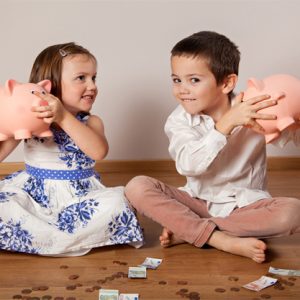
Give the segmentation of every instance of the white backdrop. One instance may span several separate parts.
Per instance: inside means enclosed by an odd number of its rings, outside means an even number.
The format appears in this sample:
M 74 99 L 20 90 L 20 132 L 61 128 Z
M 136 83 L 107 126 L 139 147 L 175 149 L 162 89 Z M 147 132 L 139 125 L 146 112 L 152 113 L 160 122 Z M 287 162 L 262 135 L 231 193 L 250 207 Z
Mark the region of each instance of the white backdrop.
M 0 66 L 0 82 L 2 86 L 9 77 L 22 82 L 27 82 L 33 61 L 40 51 L 52 44 L 74 41 L 89 49 L 99 60 L 98 81 L 100 93 L 92 111 L 104 120 L 107 135 L 110 145 L 110 152 L 107 159 L 162 159 L 169 158 L 167 148 L 168 144 L 163 129 L 166 118 L 178 103 L 172 98 L 169 62 L 170 50 L 177 41 L 195 32 L 202 30 L 212 30 L 225 34 L 239 46 L 242 56 L 240 67 L 240 75 L 237 92 L 245 88 L 247 78 L 252 77 L 262 78 L 275 73 L 287 73 L 300 78 L 300 0 L 217 0 L 147 1 L 55 0 L 0 0 L 0 21 L 1 45 Z M 300 156 L 300 150 L 291 145 L 283 149 L 268 146 L 268 156 Z M 23 161 L 22 145 L 5 160 L 8 161 Z

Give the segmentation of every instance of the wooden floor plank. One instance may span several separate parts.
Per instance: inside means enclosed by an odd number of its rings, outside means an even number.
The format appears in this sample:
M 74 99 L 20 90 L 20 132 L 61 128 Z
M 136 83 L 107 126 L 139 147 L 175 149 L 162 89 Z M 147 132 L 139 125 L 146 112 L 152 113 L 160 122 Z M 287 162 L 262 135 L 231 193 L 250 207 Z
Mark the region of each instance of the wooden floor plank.
M 282 284 L 280 289 L 275 285 L 259 292 L 254 292 L 245 289 L 241 286 L 267 274 L 269 266 L 288 269 L 300 269 L 300 235 L 267 240 L 268 248 L 268 260 L 262 264 L 257 264 L 249 259 L 229 254 L 210 248 L 198 249 L 188 244 L 184 244 L 169 248 L 160 248 L 158 238 L 161 231 L 161 226 L 139 215 L 145 233 L 146 243 L 142 248 L 136 249 L 129 246 L 120 246 L 106 247 L 95 249 L 83 257 L 65 258 L 53 258 L 5 252 L 0 252 L 0 300 L 15 299 L 18 295 L 25 299 L 50 299 L 87 300 L 98 299 L 99 288 L 117 289 L 124 293 L 139 293 L 141 299 L 206 299 L 211 300 L 226 299 L 231 300 L 256 299 L 299 299 L 300 291 L 300 277 L 278 277 Z M 300 171 L 274 171 L 269 173 L 269 190 L 275 196 L 288 196 L 300 198 Z M 146 257 L 153 257 L 162 258 L 163 262 L 157 270 L 148 270 L 146 279 L 130 279 L 126 276 L 129 266 L 135 266 L 143 262 Z M 107 186 L 123 185 L 131 178 L 137 174 L 115 174 L 106 174 L 102 179 Z M 146 174 L 155 177 L 175 186 L 183 185 L 185 181 L 183 177 L 173 174 L 155 172 Z M 118 278 L 118 271 L 125 275 Z M 72 275 L 78 275 L 78 279 L 73 279 Z M 36 290 L 43 287 L 47 290 Z

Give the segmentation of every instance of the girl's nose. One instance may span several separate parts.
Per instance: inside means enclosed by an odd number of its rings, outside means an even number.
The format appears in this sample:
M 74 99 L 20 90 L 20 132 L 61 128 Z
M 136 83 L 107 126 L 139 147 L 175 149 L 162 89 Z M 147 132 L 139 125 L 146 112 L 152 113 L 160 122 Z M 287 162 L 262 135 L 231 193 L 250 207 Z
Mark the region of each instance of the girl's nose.
M 90 90 L 96 90 L 97 88 L 97 86 L 94 80 L 89 80 L 88 85 L 87 89 L 88 88 Z

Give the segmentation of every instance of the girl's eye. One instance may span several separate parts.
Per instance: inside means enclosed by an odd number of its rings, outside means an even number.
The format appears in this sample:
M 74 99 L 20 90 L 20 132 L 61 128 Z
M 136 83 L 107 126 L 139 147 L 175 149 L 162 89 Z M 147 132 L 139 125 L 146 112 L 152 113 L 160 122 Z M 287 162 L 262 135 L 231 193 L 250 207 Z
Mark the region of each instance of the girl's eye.
M 200 79 L 198 78 L 191 78 L 191 82 L 194 83 L 200 82 Z
M 176 78 L 172 78 L 173 83 L 180 83 L 181 82 L 180 79 Z
M 40 92 L 45 95 L 46 95 L 46 92 L 44 91 Z
M 93 76 L 92 78 L 93 82 L 96 82 L 96 76 Z

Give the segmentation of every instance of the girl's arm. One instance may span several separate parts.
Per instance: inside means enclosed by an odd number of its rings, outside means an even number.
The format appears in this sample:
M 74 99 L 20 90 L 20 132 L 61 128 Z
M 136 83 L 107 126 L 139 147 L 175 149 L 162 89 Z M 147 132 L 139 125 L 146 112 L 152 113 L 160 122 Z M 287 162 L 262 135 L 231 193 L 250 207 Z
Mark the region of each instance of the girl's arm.
M 106 138 L 104 132 L 104 126 L 102 120 L 98 117 L 94 115 L 90 116 L 86 124 L 83 123 L 78 120 L 70 113 L 66 112 L 64 117 L 61 121 L 57 123 L 71 138 L 80 149 L 87 155 L 91 158 L 95 160 L 101 160 L 107 155 L 109 146 Z
M 14 138 L 10 138 L 10 139 L 3 141 L 0 142 L 0 161 L 2 161 L 17 147 L 21 140 L 15 140 Z
M 32 108 L 38 118 L 42 118 L 47 124 L 55 123 L 63 130 L 67 133 L 74 142 L 86 155 L 95 160 L 101 160 L 108 154 L 108 144 L 104 132 L 104 125 L 100 118 L 92 115 L 85 124 L 76 119 L 76 117 L 67 110 L 65 108 L 61 101 L 56 97 L 50 94 L 42 94 L 35 91 L 35 95 L 48 102 L 48 105 L 44 106 L 37 106 Z

